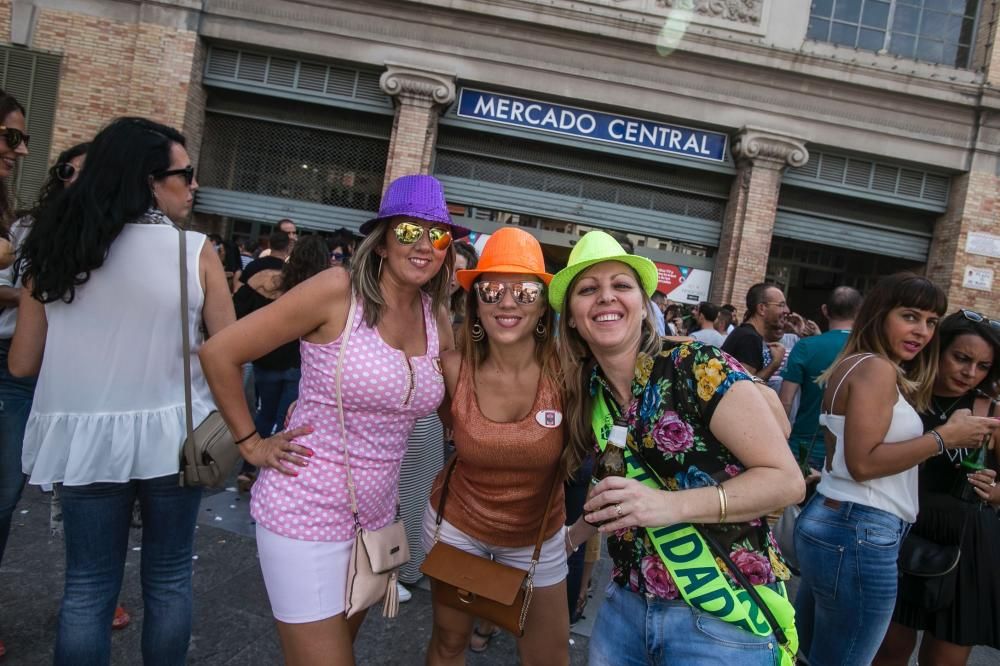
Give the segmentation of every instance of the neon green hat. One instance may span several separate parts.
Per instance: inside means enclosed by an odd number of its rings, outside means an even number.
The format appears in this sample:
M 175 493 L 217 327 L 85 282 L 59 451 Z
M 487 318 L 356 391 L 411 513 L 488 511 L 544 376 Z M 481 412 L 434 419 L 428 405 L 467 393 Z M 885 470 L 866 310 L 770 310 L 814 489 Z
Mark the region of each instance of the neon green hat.
M 610 235 L 603 231 L 595 230 L 587 233 L 579 240 L 571 252 L 567 266 L 562 270 L 555 274 L 549 286 L 548 294 L 550 303 L 557 312 L 562 312 L 566 293 L 570 284 L 578 274 L 593 265 L 607 261 L 616 261 L 624 263 L 634 269 L 647 296 L 651 296 L 656 290 L 658 283 L 658 273 L 655 264 L 647 258 L 626 253 L 620 244 Z

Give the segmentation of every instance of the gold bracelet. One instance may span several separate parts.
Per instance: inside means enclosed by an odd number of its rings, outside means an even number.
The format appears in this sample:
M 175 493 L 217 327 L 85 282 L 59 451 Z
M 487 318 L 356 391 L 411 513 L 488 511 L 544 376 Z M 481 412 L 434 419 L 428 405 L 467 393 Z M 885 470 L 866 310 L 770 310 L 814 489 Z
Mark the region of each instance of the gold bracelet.
M 725 522 L 727 515 L 727 496 L 723 486 L 721 483 L 716 486 L 718 491 L 720 504 L 720 510 L 719 523 L 721 524 Z

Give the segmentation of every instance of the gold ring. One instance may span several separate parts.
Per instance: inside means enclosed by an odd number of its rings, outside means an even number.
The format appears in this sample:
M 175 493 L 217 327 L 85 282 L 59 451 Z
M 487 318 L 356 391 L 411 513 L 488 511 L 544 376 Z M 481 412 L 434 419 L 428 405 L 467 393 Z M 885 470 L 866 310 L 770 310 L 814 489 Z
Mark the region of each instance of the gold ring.
M 621 518 L 623 514 L 623 511 L 620 503 L 619 503 L 615 505 L 615 507 L 617 518 Z

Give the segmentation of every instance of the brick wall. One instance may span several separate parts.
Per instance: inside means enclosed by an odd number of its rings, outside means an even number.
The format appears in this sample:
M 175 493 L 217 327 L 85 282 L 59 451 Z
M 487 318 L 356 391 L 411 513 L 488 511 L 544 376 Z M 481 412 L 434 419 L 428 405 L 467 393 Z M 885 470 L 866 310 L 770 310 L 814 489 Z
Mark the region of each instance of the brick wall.
M 400 96 L 392 131 L 386 167 L 385 185 L 399 177 L 405 175 L 429 173 L 432 151 L 436 142 L 438 111 L 429 98 L 422 99 L 405 94 Z
M 743 311 L 746 293 L 753 284 L 764 280 L 767 266 L 782 173 L 781 166 L 765 160 L 757 163 L 746 162 L 741 165 L 732 186 L 722 229 L 720 246 L 716 258 L 710 301 L 721 304 L 730 303 Z
M 936 223 L 927 268 L 927 275 L 948 291 L 949 311 L 961 307 L 974 309 L 988 314 L 993 317 L 1000 316 L 1000 305 L 995 295 L 1000 288 L 1000 259 L 965 253 L 966 242 L 970 231 L 1000 235 L 1000 225 L 997 221 L 998 205 L 1000 198 L 1000 178 L 990 173 L 974 171 L 953 178 L 949 209 Z M 992 269 L 995 275 L 992 292 L 964 288 L 962 285 L 966 266 Z
M 94 16 L 45 8 L 39 12 L 33 44 L 34 48 L 62 53 L 63 63 L 51 156 L 76 143 L 88 140 L 113 118 L 124 115 L 142 115 L 183 130 L 196 129 L 200 141 L 200 119 L 189 118 L 189 114 L 203 115 L 203 91 L 198 83 L 192 84 L 192 72 L 198 65 L 198 39 L 196 33 L 149 23 L 130 23 Z M 9 0 L 0 0 L 4 5 L 0 15 L 9 14 Z

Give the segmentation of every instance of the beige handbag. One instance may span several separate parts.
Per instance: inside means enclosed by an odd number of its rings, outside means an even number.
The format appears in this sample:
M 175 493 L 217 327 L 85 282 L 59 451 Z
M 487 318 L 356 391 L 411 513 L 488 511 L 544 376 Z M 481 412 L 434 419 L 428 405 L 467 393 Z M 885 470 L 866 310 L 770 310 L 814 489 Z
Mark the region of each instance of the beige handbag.
M 345 617 L 350 617 L 365 610 L 384 598 L 383 616 L 390 618 L 396 617 L 399 605 L 397 584 L 398 568 L 410 560 L 410 555 L 403 522 L 399 519 L 378 530 L 367 530 L 361 526 L 353 477 L 350 465 L 347 434 L 344 416 L 341 384 L 343 367 L 343 359 L 352 329 L 356 306 L 356 300 L 352 290 L 351 302 L 338 355 L 336 370 L 336 384 L 338 415 L 344 447 L 345 467 L 355 529 L 355 538 L 352 548 L 346 585 L 345 606 Z
M 186 431 L 187 435 L 181 451 L 179 482 L 181 486 L 194 486 L 217 487 L 222 485 L 240 457 L 239 449 L 234 442 L 234 438 L 218 411 L 212 411 L 197 427 L 193 428 L 190 357 L 191 353 L 189 331 L 186 247 L 186 232 L 179 228 L 179 251 L 182 341 L 185 401 Z

